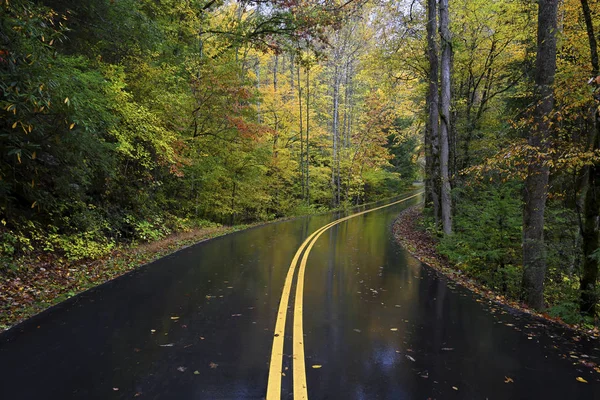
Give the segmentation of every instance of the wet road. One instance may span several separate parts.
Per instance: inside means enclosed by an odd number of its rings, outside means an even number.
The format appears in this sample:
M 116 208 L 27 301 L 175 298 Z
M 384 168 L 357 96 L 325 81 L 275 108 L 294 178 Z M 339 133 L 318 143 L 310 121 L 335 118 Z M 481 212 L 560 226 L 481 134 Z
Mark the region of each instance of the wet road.
M 288 269 L 294 254 L 310 234 L 340 215 L 323 215 L 266 225 L 204 242 L 181 251 L 74 298 L 0 335 L 0 399 L 262 399 L 266 394 L 277 313 Z M 403 203 L 352 218 L 328 229 L 315 243 L 307 259 L 303 293 L 303 320 L 307 394 L 309 399 L 600 399 L 600 376 L 568 355 L 569 331 L 541 325 L 535 320 L 490 304 L 467 290 L 455 286 L 420 264 L 394 242 L 390 226 L 400 210 L 421 200 L 417 197 Z M 281 399 L 292 399 L 294 283 L 288 309 L 284 341 L 281 386 Z M 597 343 L 578 341 L 575 354 L 585 353 L 591 359 L 598 354 Z M 576 381 L 577 376 L 588 380 L 587 384 Z

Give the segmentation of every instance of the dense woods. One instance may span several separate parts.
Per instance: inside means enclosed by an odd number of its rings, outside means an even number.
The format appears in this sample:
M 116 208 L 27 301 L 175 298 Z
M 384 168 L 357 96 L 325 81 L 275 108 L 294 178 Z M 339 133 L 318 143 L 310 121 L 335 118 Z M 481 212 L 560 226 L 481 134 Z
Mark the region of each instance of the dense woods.
M 121 243 L 156 240 L 170 233 L 201 226 L 265 220 L 361 204 L 399 194 L 419 178 L 425 181 L 426 228 L 439 237 L 438 250 L 461 270 L 499 293 L 572 323 L 597 322 L 600 202 L 600 134 L 598 37 L 600 33 L 600 3 L 596 0 L 520 0 L 324 1 L 106 0 L 90 2 L 10 0 L 3 2 L 0 33 L 0 227 L 2 267 L 6 274 L 16 258 L 46 251 L 71 260 L 99 257 Z
M 463 272 L 502 294 L 536 309 L 549 308 L 547 312 L 571 323 L 593 323 L 597 317 L 595 306 L 598 300 L 598 213 L 596 171 L 598 160 L 598 88 L 597 24 L 600 6 L 597 2 L 541 0 L 537 3 L 514 1 L 485 2 L 451 1 L 449 7 L 445 1 L 427 1 L 425 28 L 429 64 L 421 79 L 428 78 L 426 146 L 427 200 L 432 229 L 441 231 L 439 249 Z M 449 143 L 449 162 L 444 148 Z M 451 198 L 446 195 L 450 183 Z
M 120 243 L 155 240 L 174 232 L 197 226 L 253 222 L 361 204 L 397 194 L 417 177 L 418 122 L 414 111 L 400 107 L 395 82 L 389 80 L 378 43 L 377 23 L 368 20 L 376 12 L 370 5 L 337 2 L 157 1 L 110 0 L 93 2 L 12 0 L 3 3 L 0 40 L 1 108 L 0 162 L 1 254 L 6 260 L 38 251 L 53 252 L 72 260 L 101 256 Z

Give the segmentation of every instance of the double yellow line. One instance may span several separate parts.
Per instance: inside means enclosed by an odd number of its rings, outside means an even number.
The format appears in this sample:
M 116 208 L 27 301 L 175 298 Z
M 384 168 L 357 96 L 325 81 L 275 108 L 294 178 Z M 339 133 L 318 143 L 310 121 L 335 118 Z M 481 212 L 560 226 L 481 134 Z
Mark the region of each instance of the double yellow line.
M 395 205 L 421 195 L 423 191 L 406 198 L 378 207 L 357 213 L 334 221 L 322 227 L 313 233 L 304 241 L 295 254 L 288 270 L 278 311 L 274 335 L 269 372 L 266 400 L 279 400 L 281 396 L 281 387 L 284 339 L 287 312 L 294 275 L 301 255 L 302 259 L 299 265 L 299 269 L 296 289 L 293 326 L 293 386 L 294 400 L 308 400 L 305 367 L 303 321 L 303 298 L 304 278 L 307 261 L 310 252 L 315 243 L 322 234 L 330 228 L 340 223 L 360 215 Z

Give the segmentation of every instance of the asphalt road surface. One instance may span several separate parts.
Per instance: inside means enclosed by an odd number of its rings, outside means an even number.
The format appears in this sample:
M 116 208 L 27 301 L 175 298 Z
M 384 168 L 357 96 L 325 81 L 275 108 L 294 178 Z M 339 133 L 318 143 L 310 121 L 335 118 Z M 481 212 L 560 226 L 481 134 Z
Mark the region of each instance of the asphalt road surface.
M 301 399 L 600 399 L 600 375 L 579 362 L 582 356 L 598 363 L 599 344 L 582 339 L 573 341 L 573 333 L 493 304 L 439 276 L 393 242 L 391 225 L 401 210 L 422 200 L 421 194 L 404 201 L 341 221 L 319 232 L 322 227 L 347 215 L 331 214 L 302 218 L 261 226 L 197 244 L 73 298 L 0 335 L 0 399 Z M 580 376 L 589 383 L 576 381 Z

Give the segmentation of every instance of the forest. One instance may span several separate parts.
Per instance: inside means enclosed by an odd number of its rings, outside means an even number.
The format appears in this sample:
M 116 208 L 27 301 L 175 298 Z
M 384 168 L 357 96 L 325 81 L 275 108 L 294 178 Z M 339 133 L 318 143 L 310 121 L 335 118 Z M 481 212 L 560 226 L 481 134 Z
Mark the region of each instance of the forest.
M 420 227 L 438 238 L 438 251 L 462 272 L 499 293 L 572 324 L 594 325 L 598 321 L 600 212 L 600 111 L 598 41 L 600 37 L 600 0 L 496 0 L 230 0 L 101 0 L 90 2 L 67 0 L 4 0 L 0 24 L 0 276 L 19 276 L 19 261 L 51 254 L 59 261 L 77 262 L 103 257 L 122 245 L 155 241 L 178 232 L 205 226 L 250 223 L 346 208 L 396 196 L 412 188 L 415 181 L 424 181 L 426 202 Z

